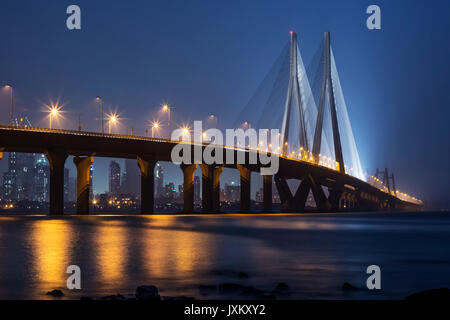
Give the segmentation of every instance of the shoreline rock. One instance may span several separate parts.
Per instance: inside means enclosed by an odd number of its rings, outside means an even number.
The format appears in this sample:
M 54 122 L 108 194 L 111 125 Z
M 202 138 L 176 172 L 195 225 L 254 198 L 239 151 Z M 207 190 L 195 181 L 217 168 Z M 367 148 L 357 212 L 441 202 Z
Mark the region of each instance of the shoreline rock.
M 154 300 L 161 300 L 157 287 L 152 285 L 146 285 L 142 286 L 138 286 L 136 289 L 136 299 L 139 300 L 147 301 Z
M 450 301 L 450 289 L 446 288 L 440 288 L 438 289 L 432 289 L 414 293 L 406 297 L 405 298 L 406 301 L 422 301 L 435 302 Z
M 342 286 L 342 290 L 345 291 L 354 291 L 358 290 L 358 288 L 350 283 L 349 282 L 345 282 Z
M 64 296 L 64 294 L 61 290 L 55 289 L 54 290 L 47 292 L 46 295 L 49 295 L 53 297 L 60 297 Z

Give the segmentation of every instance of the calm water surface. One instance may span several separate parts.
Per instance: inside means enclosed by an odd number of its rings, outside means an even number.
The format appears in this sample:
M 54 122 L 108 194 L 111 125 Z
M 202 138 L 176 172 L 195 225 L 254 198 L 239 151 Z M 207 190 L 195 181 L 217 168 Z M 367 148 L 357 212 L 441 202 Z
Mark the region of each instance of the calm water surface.
M 383 299 L 390 298 L 401 299 L 411 293 L 431 288 L 450 287 L 450 213 L 342 213 L 335 214 L 273 215 L 168 215 L 134 216 L 67 216 L 56 218 L 45 216 L 0 216 L 0 299 L 49 299 L 45 292 L 59 288 L 66 293 L 65 298 L 77 299 L 81 296 L 99 297 L 112 294 L 132 295 L 138 285 L 150 284 L 158 286 L 161 296 L 174 296 L 187 295 L 202 299 L 230 298 L 216 293 L 201 295 L 198 285 L 215 285 L 225 282 L 234 282 L 270 291 L 280 282 L 286 282 L 291 290 L 291 295 L 283 298 L 322 299 Z M 343 292 L 340 287 L 346 281 L 364 289 L 367 276 L 365 270 L 371 264 L 380 265 L 382 273 L 382 290 L 374 292 L 362 289 L 355 292 Z M 82 273 L 82 290 L 68 291 L 65 287 L 67 277 L 66 268 L 72 264 L 80 266 Z M 250 277 L 242 279 L 237 276 L 239 272 L 246 272 Z

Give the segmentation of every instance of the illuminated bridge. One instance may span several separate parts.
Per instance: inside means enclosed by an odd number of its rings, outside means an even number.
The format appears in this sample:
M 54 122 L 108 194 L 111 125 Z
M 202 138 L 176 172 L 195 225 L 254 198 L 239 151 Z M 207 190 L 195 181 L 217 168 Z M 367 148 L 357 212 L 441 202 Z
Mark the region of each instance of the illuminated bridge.
M 344 100 L 330 43 L 329 33 L 325 33 L 323 47 L 318 57 L 320 71 L 311 86 L 298 49 L 296 33 L 292 32 L 290 42 L 261 86 L 244 111 L 254 112 L 256 103 L 267 111 L 268 118 L 277 120 L 277 115 L 281 116 L 281 132 L 278 139 L 279 148 L 274 149 L 271 144 L 262 146 L 208 144 L 208 142 L 183 142 L 195 155 L 195 150 L 213 147 L 214 153 L 223 155 L 223 159 L 212 164 L 195 163 L 193 158 L 180 165 L 184 178 L 184 212 L 193 212 L 194 192 L 194 171 L 200 166 L 202 173 L 202 211 L 208 213 L 219 212 L 220 177 L 224 167 L 240 170 L 240 212 L 250 212 L 250 198 L 251 172 L 258 172 L 269 165 L 259 160 L 251 165 L 249 159 L 254 155 L 275 156 L 279 161 L 279 168 L 275 175 L 263 174 L 263 200 L 265 212 L 272 212 L 272 186 L 275 181 L 284 212 L 304 212 L 308 196 L 312 192 L 318 211 L 395 210 L 419 210 L 422 206 L 421 201 L 399 192 L 376 177 L 366 178 L 362 170 Z M 77 213 L 86 215 L 89 211 L 89 169 L 95 157 L 106 157 L 136 159 L 141 173 L 141 213 L 153 213 L 154 201 L 154 167 L 158 161 L 171 161 L 171 151 L 180 141 L 131 135 L 107 134 L 93 132 L 13 126 L 4 126 L 0 127 L 0 152 L 44 153 L 47 157 L 50 165 L 50 214 L 64 214 L 64 164 L 69 155 L 73 156 L 77 171 Z M 292 193 L 289 184 L 290 178 L 301 181 L 296 191 Z M 228 152 L 237 160 L 242 156 L 243 162 L 226 162 L 225 156 Z M 259 117 L 259 127 L 263 127 L 265 117 Z M 284 105 L 284 113 L 279 112 L 279 105 Z M 274 76 L 273 81 L 269 81 L 271 72 Z M 319 89 L 314 97 L 315 86 Z M 279 97 L 283 100 L 282 104 L 278 101 Z

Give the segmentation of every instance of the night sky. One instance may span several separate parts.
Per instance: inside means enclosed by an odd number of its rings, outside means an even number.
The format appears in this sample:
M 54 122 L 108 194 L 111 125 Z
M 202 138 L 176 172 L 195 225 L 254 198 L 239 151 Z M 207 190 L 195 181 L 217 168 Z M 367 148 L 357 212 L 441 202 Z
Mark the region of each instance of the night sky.
M 143 134 L 153 119 L 166 119 L 158 112 L 162 103 L 167 102 L 173 107 L 174 122 L 178 125 L 204 119 L 211 113 L 217 114 L 221 128 L 230 127 L 289 39 L 289 29 L 298 32 L 300 50 L 306 65 L 311 60 L 322 39 L 324 31 L 331 31 L 333 49 L 363 169 L 373 173 L 377 167 L 387 167 L 395 173 L 398 189 L 443 206 L 450 206 L 449 187 L 450 129 L 447 124 L 450 116 L 450 94 L 448 78 L 450 71 L 449 15 L 450 5 L 449 1 L 283 1 L 279 0 L 175 1 L 17 1 L 2 1 L 0 8 L 1 47 L 0 52 L 0 85 L 10 83 L 15 87 L 16 114 L 26 114 L 35 126 L 49 126 L 42 105 L 58 99 L 64 103 L 64 121 L 56 123 L 56 127 L 76 129 L 78 118 L 92 130 L 100 130 L 99 112 L 94 97 L 103 96 L 106 111 L 118 111 L 122 120 L 120 132 L 134 128 L 135 134 Z M 95 159 L 94 192 L 102 192 L 107 189 L 107 165 L 110 159 Z M 382 30 L 366 29 L 366 7 L 374 3 L 381 7 Z M 81 7 L 81 30 L 71 31 L 66 28 L 66 7 L 74 3 Z M 0 122 L 9 123 L 9 95 L 4 89 L 0 94 Z M 168 170 L 165 182 L 181 183 L 181 170 Z M 0 171 L 6 171 L 6 159 L 0 161 Z M 238 178 L 236 173 L 226 179 Z

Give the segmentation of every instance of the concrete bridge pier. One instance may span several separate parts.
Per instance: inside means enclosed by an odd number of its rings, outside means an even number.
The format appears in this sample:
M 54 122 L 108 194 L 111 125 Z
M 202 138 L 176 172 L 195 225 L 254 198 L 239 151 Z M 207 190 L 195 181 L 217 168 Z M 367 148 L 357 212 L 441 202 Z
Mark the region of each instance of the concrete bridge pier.
M 205 213 L 211 213 L 213 210 L 213 196 L 212 192 L 213 188 L 212 183 L 213 185 L 213 169 L 211 166 L 204 164 L 200 164 L 200 166 L 202 173 L 202 212 Z
M 197 164 L 188 165 L 184 164 L 181 164 L 180 167 L 183 172 L 184 181 L 183 184 L 184 207 L 184 213 L 192 213 L 194 210 L 194 175 L 197 168 Z
M 272 175 L 263 175 L 263 211 L 267 213 L 268 212 L 272 212 Z
M 276 186 L 277 189 L 280 197 L 281 205 L 281 212 L 285 212 L 290 211 L 292 205 L 293 198 L 286 180 L 284 177 L 279 174 L 276 174 L 274 178 Z
M 140 169 L 141 173 L 141 214 L 152 214 L 154 211 L 154 168 L 157 162 L 157 161 L 154 157 L 146 155 L 137 156 L 138 165 Z
M 49 162 L 50 170 L 50 191 L 49 198 L 50 202 L 49 215 L 62 215 L 64 212 L 64 165 L 68 155 L 66 151 L 61 149 L 56 150 L 49 150 L 46 152 L 46 156 Z
M 329 193 L 328 200 L 330 204 L 333 211 L 338 211 L 341 207 L 340 199 L 341 199 L 344 192 L 344 184 L 338 179 L 335 183 L 330 189 L 329 187 Z
M 89 207 L 90 201 L 89 203 L 90 187 L 90 168 L 94 160 L 93 156 L 86 157 L 82 157 L 76 156 L 78 157 L 74 157 L 73 161 L 76 166 L 77 170 L 77 208 L 76 210 L 77 214 L 89 214 Z
M 237 164 L 237 167 L 240 173 L 240 212 L 245 213 L 251 212 L 250 211 L 250 204 L 251 182 L 251 170 L 243 165 Z
M 223 170 L 223 166 L 210 165 L 204 164 L 199 164 L 202 171 L 202 212 L 206 213 L 219 212 L 220 210 L 220 176 Z
M 322 188 L 322 187 L 311 174 L 309 175 L 308 176 L 310 185 L 317 208 L 318 209 L 322 211 L 330 211 L 331 209 L 331 205 Z
M 216 166 L 213 170 L 213 211 L 217 213 L 220 212 L 220 178 L 221 174 L 223 171 L 224 166 L 220 166 Z

